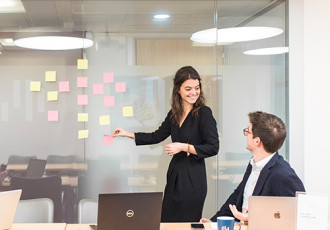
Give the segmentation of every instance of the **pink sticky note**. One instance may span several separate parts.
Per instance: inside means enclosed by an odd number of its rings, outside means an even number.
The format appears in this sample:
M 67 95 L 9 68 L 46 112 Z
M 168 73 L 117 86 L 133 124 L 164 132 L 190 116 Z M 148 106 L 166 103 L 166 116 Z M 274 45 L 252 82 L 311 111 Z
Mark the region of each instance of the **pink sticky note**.
M 103 84 L 94 84 L 93 87 L 93 94 L 103 94 Z
M 78 95 L 77 98 L 78 105 L 88 105 L 88 95 Z
M 113 83 L 114 81 L 114 77 L 113 72 L 104 72 L 103 75 L 103 79 L 104 83 Z
M 58 121 L 58 111 L 56 110 L 52 110 L 48 111 L 48 121 Z
M 126 92 L 126 82 L 116 82 L 115 85 L 115 91 L 118 92 Z
M 86 77 L 77 77 L 77 87 L 80 88 L 87 88 L 88 86 L 88 78 Z
M 115 103 L 114 96 L 105 96 L 104 99 L 104 106 L 107 107 L 114 107 Z
M 60 81 L 59 84 L 59 92 L 69 92 L 70 90 L 69 81 Z
M 103 140 L 103 144 L 108 145 L 112 145 L 113 143 L 113 139 L 114 139 L 112 135 L 104 135 Z

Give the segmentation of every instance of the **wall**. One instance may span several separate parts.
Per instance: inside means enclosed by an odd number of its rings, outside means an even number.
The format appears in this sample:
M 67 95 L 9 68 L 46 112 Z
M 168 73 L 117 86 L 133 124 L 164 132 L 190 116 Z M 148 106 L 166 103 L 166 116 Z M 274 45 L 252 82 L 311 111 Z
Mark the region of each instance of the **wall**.
M 289 5 L 290 25 L 290 134 L 290 163 L 297 169 L 298 174 L 302 175 L 307 192 L 314 193 L 318 193 L 330 195 L 330 184 L 329 182 L 330 172 L 329 161 L 330 163 L 329 138 L 330 122 L 329 124 L 330 110 L 329 102 L 330 94 L 329 86 L 330 84 L 329 56 L 330 46 L 330 32 L 329 28 L 330 20 L 330 2 L 322 0 L 291 0 Z

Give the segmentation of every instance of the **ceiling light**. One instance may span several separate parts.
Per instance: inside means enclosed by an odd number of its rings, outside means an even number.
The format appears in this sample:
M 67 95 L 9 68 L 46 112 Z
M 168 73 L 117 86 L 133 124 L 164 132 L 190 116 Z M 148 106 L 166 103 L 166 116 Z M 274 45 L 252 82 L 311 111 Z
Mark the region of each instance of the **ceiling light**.
M 216 43 L 216 39 L 218 43 L 222 43 L 239 42 L 257 40 L 271 37 L 276 36 L 284 32 L 282 29 L 271 27 L 234 27 L 232 28 L 219 29 L 213 28 L 209 29 L 196 32 L 196 33 L 192 34 L 191 39 L 193 41 L 203 43 Z
M 282 54 L 290 52 L 288 47 L 272 47 L 270 48 L 266 48 L 250 50 L 243 52 L 244 54 L 251 55 L 269 55 Z
M 153 16 L 153 21 L 157 22 L 166 21 L 170 18 L 170 15 L 166 14 L 157 14 Z
M 0 42 L 2 46 L 15 46 L 14 43 L 13 39 L 11 38 L 2 38 L 1 40 L 0 38 Z
M 25 12 L 24 6 L 23 5 L 21 1 L 17 0 L 1 0 L 0 3 L 0 13 L 20 13 Z
M 24 48 L 34 49 L 41 50 L 68 50 L 75 49 L 88 48 L 92 46 L 93 46 L 93 41 L 89 39 L 76 37 L 60 36 L 37 36 L 33 37 L 21 38 L 14 41 L 14 45 Z

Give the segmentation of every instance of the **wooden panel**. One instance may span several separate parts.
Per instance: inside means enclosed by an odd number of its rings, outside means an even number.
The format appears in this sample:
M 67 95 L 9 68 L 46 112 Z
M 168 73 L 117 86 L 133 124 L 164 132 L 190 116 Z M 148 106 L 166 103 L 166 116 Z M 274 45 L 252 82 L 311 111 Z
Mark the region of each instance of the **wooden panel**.
M 215 46 L 192 46 L 193 42 L 189 39 L 136 39 L 136 59 L 137 65 L 214 65 L 216 60 L 215 53 Z M 219 65 L 221 61 L 219 57 Z

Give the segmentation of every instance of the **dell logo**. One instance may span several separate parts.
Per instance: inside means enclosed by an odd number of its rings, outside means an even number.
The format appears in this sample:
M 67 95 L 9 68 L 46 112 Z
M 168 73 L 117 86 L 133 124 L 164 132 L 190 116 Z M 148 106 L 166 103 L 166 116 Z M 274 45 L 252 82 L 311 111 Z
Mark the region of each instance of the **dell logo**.
M 274 215 L 275 219 L 280 219 L 280 213 L 279 210 L 276 214 L 275 212 Z
M 129 218 L 134 216 L 134 211 L 132 210 L 127 210 L 126 212 L 126 216 L 129 217 Z

